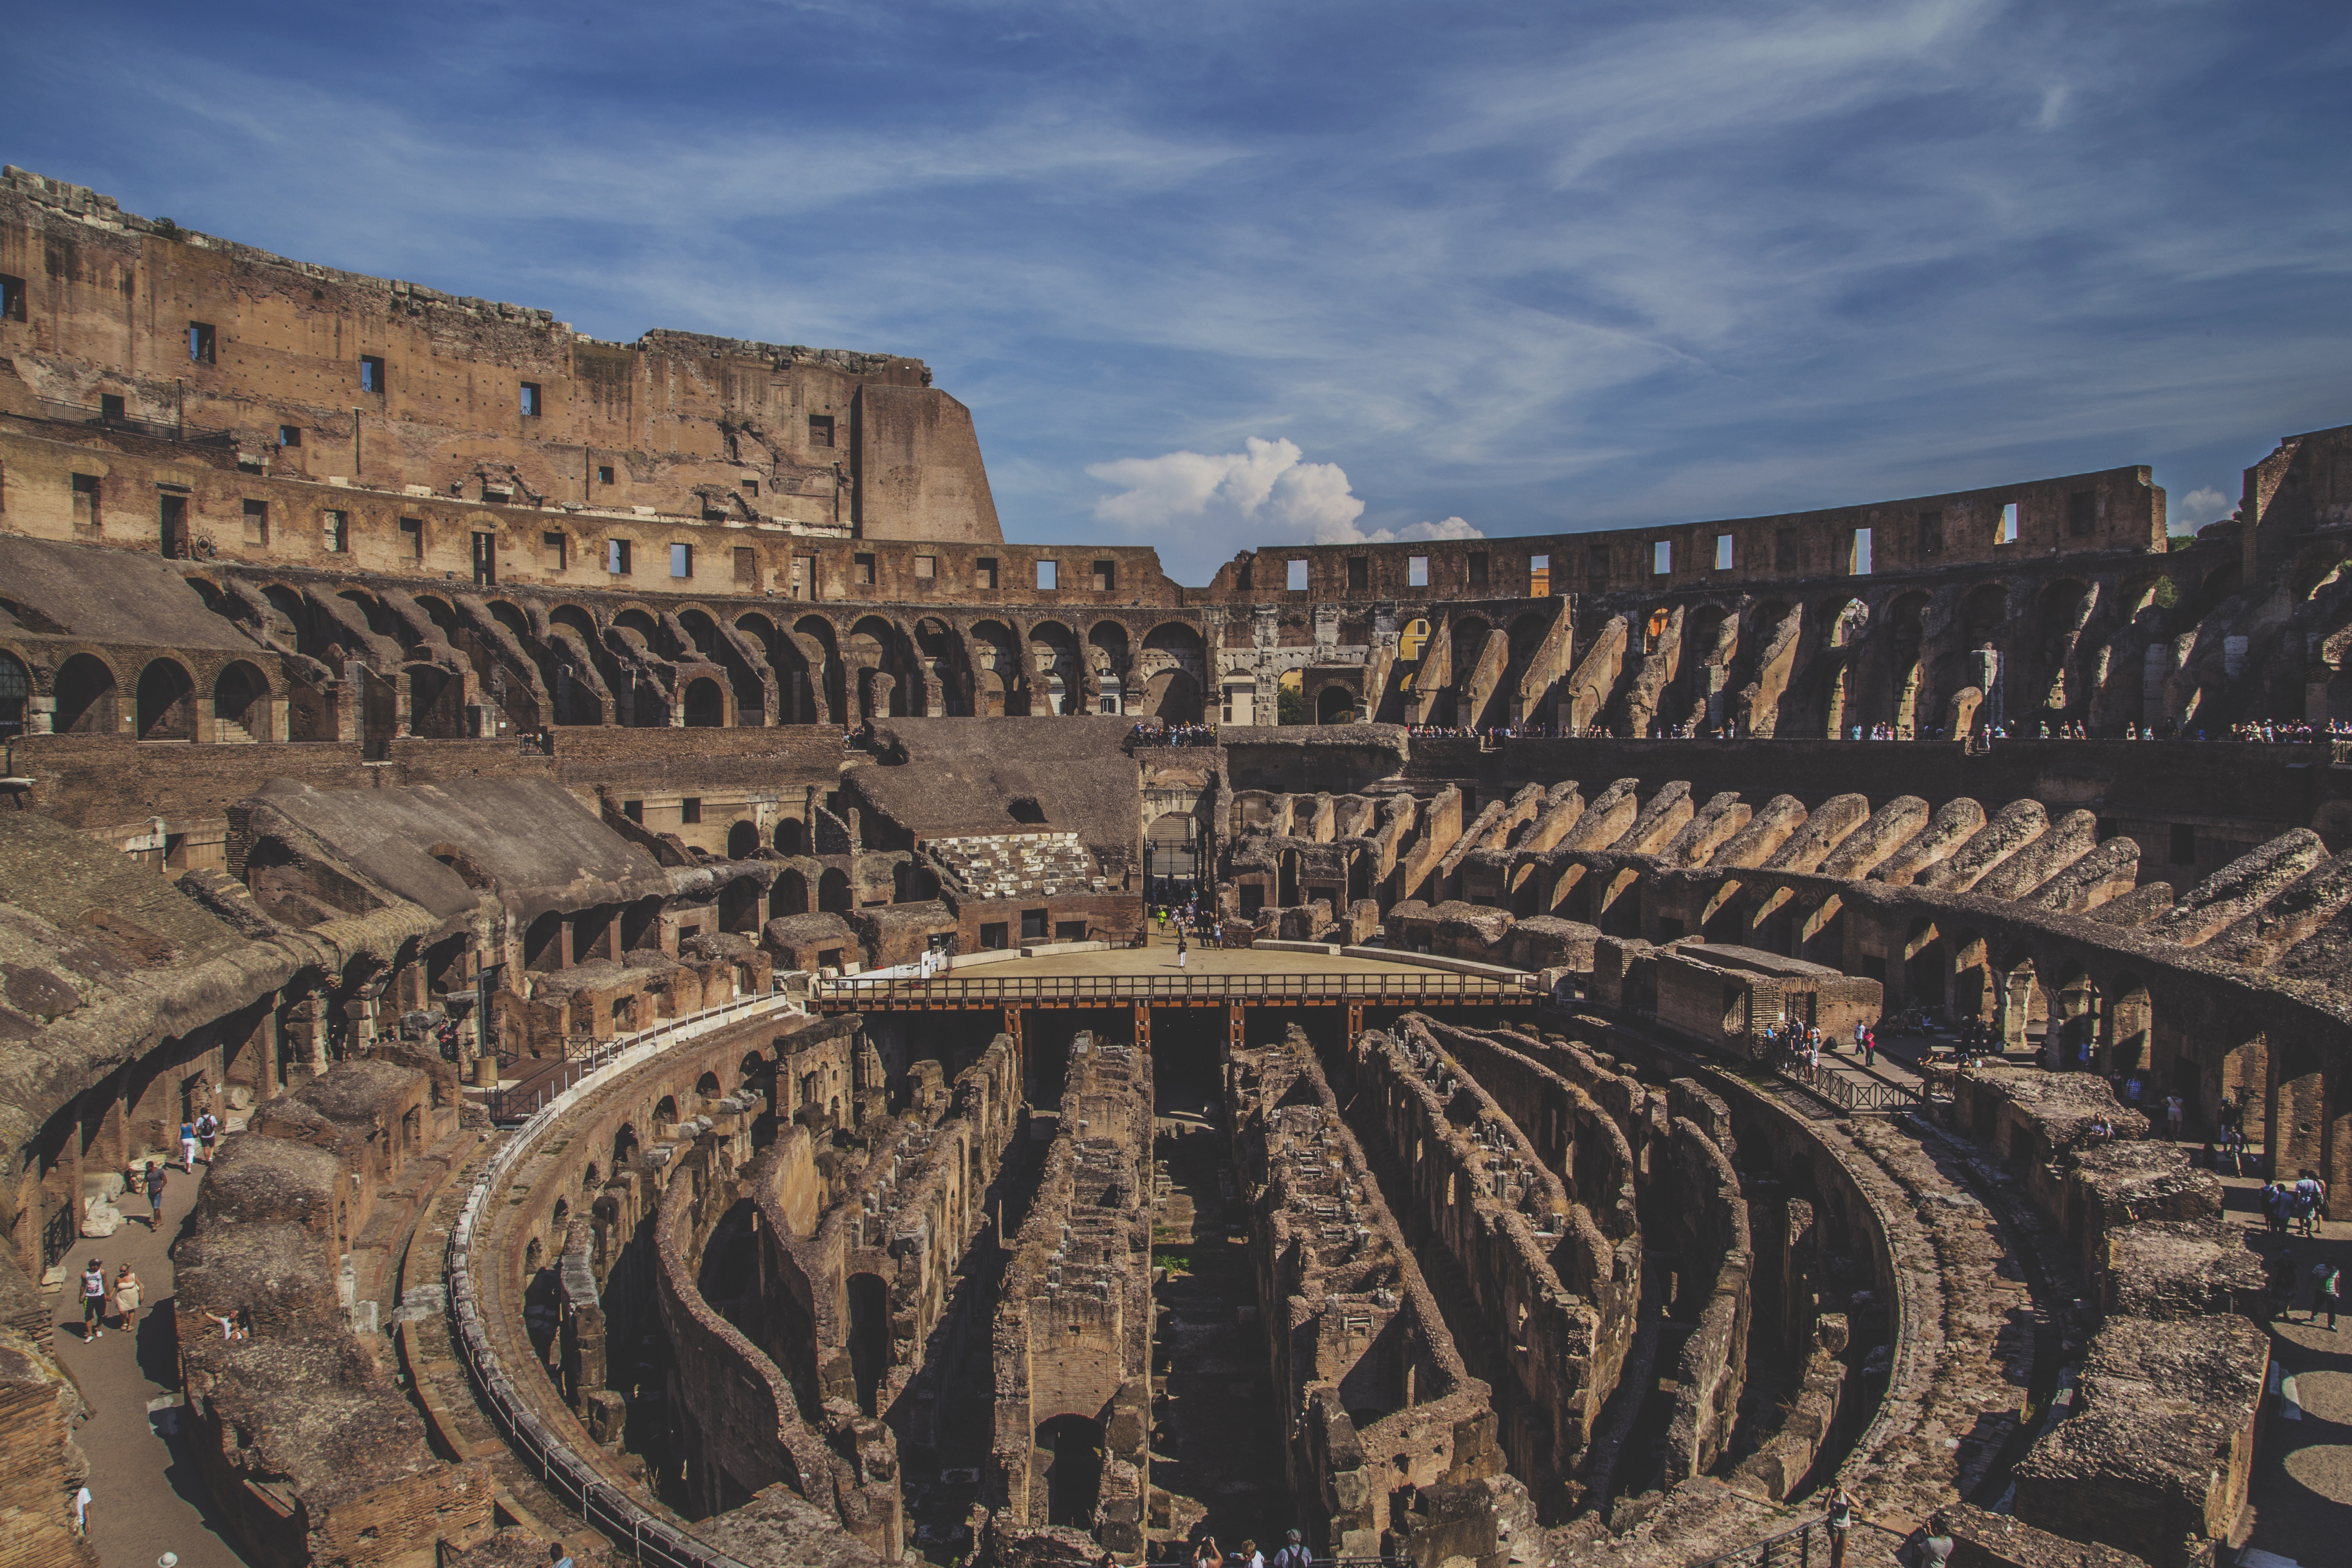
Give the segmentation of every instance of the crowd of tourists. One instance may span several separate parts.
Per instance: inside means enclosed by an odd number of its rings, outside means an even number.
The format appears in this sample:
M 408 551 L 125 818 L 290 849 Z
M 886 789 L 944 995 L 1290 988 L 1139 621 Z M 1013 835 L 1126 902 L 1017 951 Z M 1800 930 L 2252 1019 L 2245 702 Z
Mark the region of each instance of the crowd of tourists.
M 1129 740 L 1133 745 L 1211 748 L 1219 744 L 1216 725 L 1204 722 L 1190 722 L 1164 723 L 1149 721 L 1138 723 L 1131 729 Z

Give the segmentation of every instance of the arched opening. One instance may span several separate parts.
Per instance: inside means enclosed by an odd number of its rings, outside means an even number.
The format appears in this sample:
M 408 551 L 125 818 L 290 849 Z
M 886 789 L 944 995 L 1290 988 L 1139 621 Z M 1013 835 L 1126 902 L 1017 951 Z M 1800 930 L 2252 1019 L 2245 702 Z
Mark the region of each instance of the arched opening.
M 787 817 L 779 820 L 775 826 L 772 840 L 774 847 L 781 853 L 789 856 L 799 856 L 805 853 L 805 826 L 799 819 Z
M 837 650 L 835 632 L 832 623 L 822 616 L 803 616 L 792 628 L 809 644 L 802 650 L 813 697 L 821 697 L 825 714 L 818 717 L 820 722 L 828 715 L 835 723 L 844 722 L 847 714 L 846 693 L 843 664 Z
M 706 1070 L 698 1080 L 695 1091 L 706 1100 L 713 1100 L 723 1097 L 724 1091 L 720 1081 L 714 1072 Z
M 409 733 L 418 737 L 435 739 L 463 738 L 465 686 L 462 679 L 451 671 L 436 666 L 419 664 L 408 668 L 409 706 Z
M 1357 716 L 1353 694 L 1343 687 L 1335 685 L 1327 687 L 1318 694 L 1317 700 L 1317 723 L 1322 725 L 1352 723 Z
M 736 860 L 751 859 L 757 855 L 761 843 L 757 824 L 747 820 L 739 820 L 730 827 L 727 844 L 728 858 Z
M 1046 814 L 1039 802 L 1033 796 L 1013 797 L 1008 804 L 1008 811 L 1013 821 L 1027 826 L 1044 826 L 1046 822 Z
M 981 716 L 1001 716 L 1025 712 L 1020 683 L 1019 660 L 1010 630 L 1001 623 L 986 619 L 971 627 L 971 645 L 976 667 L 973 671 L 975 703 Z
M 114 735 L 120 729 L 115 674 L 103 661 L 88 653 L 71 657 L 60 666 L 55 682 L 56 710 L 52 725 L 57 733 Z
M 562 967 L 562 915 L 556 911 L 549 911 L 534 919 L 527 929 L 525 940 L 525 966 L 528 971 L 551 973 Z
M 748 878 L 736 878 L 720 888 L 717 903 L 717 915 L 719 931 L 754 936 L 760 929 L 760 888 L 757 882 Z
M 613 1168 L 616 1173 L 626 1170 L 633 1162 L 639 1146 L 639 1140 L 632 1125 L 625 1123 L 615 1132 L 613 1152 Z
M 156 658 L 143 668 L 137 686 L 135 731 L 142 741 L 192 741 L 196 737 L 193 679 L 186 669 L 173 658 Z
M 888 1290 L 884 1279 L 869 1272 L 850 1275 L 846 1286 L 849 1318 L 849 1348 L 857 1406 L 868 1417 L 878 1415 L 877 1405 L 878 1390 L 889 1363 Z
M 29 676 L 26 667 L 12 655 L 0 650 L 0 738 L 11 738 L 24 733 L 26 708 L 30 692 Z
M 805 878 L 799 870 L 788 869 L 779 873 L 772 888 L 771 901 L 771 918 L 779 919 L 808 913 L 808 890 Z
M 1104 1455 L 1102 1428 L 1098 1423 L 1080 1415 L 1059 1415 L 1037 1428 L 1035 1446 L 1045 1458 L 1049 1524 L 1084 1530 L 1093 1529 L 1099 1502 Z
M 1932 920 L 1921 919 L 1913 921 L 1906 942 L 1904 981 L 1906 995 L 1912 1004 L 1939 1012 L 1947 1003 L 1949 958 L 1945 943 Z
M 723 727 L 725 721 L 725 700 L 723 690 L 715 679 L 704 676 L 688 683 L 683 700 L 685 723 L 687 727 Z
M 821 873 L 818 893 L 818 907 L 820 911 L 845 914 L 851 912 L 853 904 L 850 884 L 846 874 L 838 868 L 828 868 Z
M 664 1127 L 674 1127 L 679 1121 L 678 1107 L 675 1097 L 666 1095 L 654 1107 L 653 1121 L 658 1136 L 658 1130 Z
M 226 667 L 216 679 L 215 694 L 215 740 L 221 742 L 267 741 L 272 738 L 269 731 L 267 685 L 259 670 L 247 661 L 238 660 Z
M 1187 625 L 1171 622 L 1154 627 L 1144 639 L 1138 668 L 1144 685 L 1143 711 L 1171 722 L 1198 722 L 1202 717 L 1202 684 L 1207 673 L 1203 643 L 1198 631 Z
M 1199 722 L 1202 711 L 1199 683 L 1188 671 L 1170 668 L 1155 675 L 1147 682 L 1144 698 L 1144 711 L 1166 721 L 1178 723 Z

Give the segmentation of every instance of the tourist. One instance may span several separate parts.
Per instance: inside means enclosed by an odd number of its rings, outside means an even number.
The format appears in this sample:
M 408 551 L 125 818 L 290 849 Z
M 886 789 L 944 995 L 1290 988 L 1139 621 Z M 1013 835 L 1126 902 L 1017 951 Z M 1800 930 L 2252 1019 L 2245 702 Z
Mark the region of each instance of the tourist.
M 1947 1568 L 1955 1548 L 1948 1517 L 1940 1511 L 1931 1516 L 1926 1535 L 1919 1541 L 1914 1568 Z
M 2339 1267 L 2330 1259 L 2323 1258 L 2314 1264 L 2311 1273 L 2313 1294 L 2309 1322 L 2315 1326 L 2323 1308 L 2327 1315 L 2330 1332 L 2336 1331 L 2341 1275 Z
M 247 1310 L 241 1307 L 229 1313 L 205 1313 L 210 1320 L 221 1326 L 223 1341 L 233 1342 L 247 1341 L 251 1338 L 250 1318 Z
M 2226 1157 L 2230 1160 L 2233 1175 L 2243 1176 L 2244 1134 L 2236 1125 L 2225 1122 L 2220 1131 L 2215 1162 L 2217 1168 L 2221 1159 Z
M 183 1121 L 179 1135 L 184 1172 L 193 1173 L 197 1150 L 197 1138 L 193 1121 Z
M 2168 1096 L 2166 1101 L 2166 1112 L 2168 1140 L 2178 1142 L 2182 1135 L 2185 1112 L 2185 1108 L 2182 1096 L 2176 1092 Z
M 1874 1032 L 1866 1028 L 1862 1031 L 1861 1042 L 1865 1069 L 1870 1070 L 1874 1068 L 1874 1057 L 1876 1047 Z
M 1223 1558 L 1213 1536 L 1204 1534 L 1196 1547 L 1192 1558 L 1192 1568 L 1221 1568 Z
M 1177 946 L 1178 966 L 1181 972 L 1186 968 L 1188 947 L 1184 928 L 1180 921 Z
M 87 1513 L 93 1498 L 87 1485 L 81 1485 L 78 1489 L 73 1500 L 76 1533 L 87 1537 Z
M 2287 1236 L 2291 1199 L 2284 1184 L 2275 1179 L 2264 1184 L 2261 1200 L 2271 1234 L 2281 1237 Z
M 2325 1185 L 2312 1170 L 2305 1169 L 2299 1172 L 2299 1177 L 2293 1190 L 2294 1204 L 2294 1213 L 2301 1226 L 2301 1233 L 2308 1237 L 2320 1235 L 2320 1207 L 2326 1194 Z
M 209 1167 L 221 1124 L 208 1108 L 199 1115 L 194 1124 L 201 1158 Z
M 142 1300 L 142 1283 L 129 1263 L 120 1265 L 113 1287 L 113 1301 L 121 1327 L 125 1333 L 134 1331 Z
M 2290 1316 L 2292 1300 L 2298 1279 L 2297 1261 L 2292 1248 L 2281 1250 L 2271 1265 L 2272 1315 L 2284 1321 Z
M 109 1293 L 101 1260 L 92 1257 L 88 1261 L 81 1281 L 81 1293 L 84 1315 L 83 1336 L 85 1343 L 101 1336 Z
M 551 1568 L 574 1568 L 574 1561 L 567 1552 L 562 1542 L 559 1541 L 551 1543 L 549 1550 L 549 1556 Z
M 152 1232 L 159 1227 L 163 1211 L 163 1201 L 166 1179 L 165 1168 L 163 1161 L 151 1159 L 144 1163 L 142 1177 L 144 1194 L 150 1207 L 149 1225 Z
M 1265 1560 L 1257 1550 L 1254 1540 L 1244 1540 L 1233 1558 L 1234 1568 L 1265 1568 Z
M 1856 1499 L 1842 1485 L 1833 1489 L 1825 1504 L 1824 1514 L 1830 1535 L 1830 1568 L 1843 1568 L 1848 1536 L 1854 1521 Z
M 1276 1552 L 1273 1560 L 1273 1568 L 1311 1568 L 1312 1555 L 1302 1543 L 1301 1532 L 1295 1528 L 1286 1532 L 1286 1544 Z

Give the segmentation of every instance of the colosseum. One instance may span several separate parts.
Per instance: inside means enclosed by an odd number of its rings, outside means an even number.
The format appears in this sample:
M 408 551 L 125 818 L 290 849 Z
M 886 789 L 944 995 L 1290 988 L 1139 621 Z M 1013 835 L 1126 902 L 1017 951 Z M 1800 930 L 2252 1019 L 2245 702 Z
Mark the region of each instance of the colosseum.
M 2352 426 L 2252 451 L 2235 516 L 2176 538 L 2147 466 L 1664 529 L 1244 551 L 1200 588 L 1171 582 L 1152 548 L 1008 542 L 969 413 L 917 359 L 659 331 L 600 342 L 539 310 L 305 264 L 176 226 L 12 165 L 0 182 L 0 1122 L 17 1176 L 0 1189 L 7 1563 L 145 1562 L 165 1532 L 184 1568 L 469 1568 L 1254 1564 L 1294 1536 L 1312 1563 L 1425 1568 L 1923 1563 L 2083 1568 L 2342 1561 L 2345 1433 L 2302 1401 L 2339 1368 L 2311 1278 L 2352 1246 Z

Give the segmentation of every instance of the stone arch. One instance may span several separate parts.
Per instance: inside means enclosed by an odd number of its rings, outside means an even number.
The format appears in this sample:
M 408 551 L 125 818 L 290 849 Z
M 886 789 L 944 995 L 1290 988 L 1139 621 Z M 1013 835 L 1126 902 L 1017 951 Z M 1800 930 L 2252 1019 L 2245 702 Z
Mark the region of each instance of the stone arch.
M 1066 1413 L 1054 1416 L 1037 1426 L 1034 1444 L 1044 1459 L 1047 1523 L 1066 1528 L 1092 1529 L 1100 1505 L 1100 1489 L 1104 1468 L 1104 1432 L 1101 1423 L 1088 1416 Z
M 1085 678 L 1076 635 L 1066 624 L 1047 617 L 1030 625 L 1027 637 L 1032 670 L 1033 712 L 1065 715 L 1082 710 Z
M 779 919 L 809 912 L 809 893 L 805 876 L 800 870 L 788 868 L 779 871 L 771 891 L 771 918 Z
M 25 732 L 26 714 L 31 692 L 29 671 L 24 662 L 5 649 L 0 649 L 0 738 L 13 738 Z
M 807 834 L 805 825 L 798 818 L 787 816 L 779 819 L 775 824 L 772 842 L 778 852 L 790 856 L 799 856 L 806 853 Z
M 196 734 L 194 681 L 185 667 L 173 658 L 161 657 L 151 660 L 142 670 L 137 686 L 134 732 L 141 741 L 194 741 Z
M 845 914 L 851 912 L 854 907 L 852 888 L 846 873 L 837 868 L 827 868 L 821 873 L 818 889 L 818 908 L 821 911 Z
M 760 847 L 760 835 L 756 822 L 749 820 L 738 820 L 730 826 L 728 839 L 728 858 L 732 860 L 743 860 L 755 858 Z
M 620 610 L 612 616 L 610 626 L 612 629 L 626 629 L 636 632 L 644 640 L 648 649 L 658 655 L 666 652 L 662 645 L 666 641 L 658 620 L 651 611 L 643 606 L 632 605 Z
M 725 727 L 727 721 L 728 694 L 719 681 L 707 676 L 695 678 L 688 683 L 682 695 L 683 718 L 686 727 Z
M 719 640 L 717 624 L 708 611 L 698 606 L 688 606 L 677 610 L 676 617 L 692 647 L 692 651 L 706 660 L 715 660 L 719 652 Z
M 908 711 L 906 674 L 898 628 L 883 616 L 869 614 L 855 623 L 842 647 L 849 679 L 856 682 L 857 711 L 866 720 L 905 716 Z M 882 692 L 882 677 L 889 680 L 887 697 Z
M 837 630 L 828 616 L 807 613 L 795 621 L 792 629 L 797 636 L 806 638 L 816 652 L 813 658 L 803 652 L 813 693 L 822 693 L 825 711 L 845 723 L 848 711 L 845 678 Z
M 436 739 L 461 739 L 464 733 L 465 680 L 456 672 L 437 664 L 419 662 L 406 666 L 404 670 L 409 693 L 409 733 L 419 737 Z
M 961 668 L 961 645 L 944 621 L 937 616 L 923 616 L 915 623 L 912 634 L 917 668 L 909 675 L 921 677 L 920 705 L 924 712 L 939 716 L 970 716 L 971 706 L 968 673 Z M 909 712 L 916 711 L 918 692 L 908 690 L 906 707 Z
M 107 662 L 93 654 L 79 653 L 63 661 L 51 685 L 56 704 L 52 729 L 58 733 L 113 735 L 121 731 L 116 673 Z
M 1087 631 L 1086 654 L 1100 713 L 1117 714 L 1128 711 L 1127 679 L 1132 658 L 1129 630 L 1123 623 L 1114 620 L 1098 621 Z
M 1353 723 L 1357 717 L 1354 693 L 1343 685 L 1332 684 L 1322 689 L 1316 700 L 1316 722 L 1319 725 Z
M 550 973 L 562 967 L 562 952 L 563 918 L 561 912 L 551 910 L 535 918 L 526 929 L 525 942 L 525 967 L 527 971 Z
M 1021 676 L 1019 647 L 1009 626 L 998 620 L 986 617 L 973 625 L 970 631 L 975 712 L 984 717 L 1014 715 L 1026 712 L 1026 690 Z
M 214 709 L 216 741 L 237 740 L 268 741 L 273 739 L 269 727 L 268 684 L 261 671 L 250 662 L 240 658 L 225 666 L 215 681 Z

